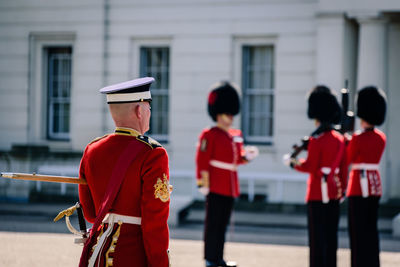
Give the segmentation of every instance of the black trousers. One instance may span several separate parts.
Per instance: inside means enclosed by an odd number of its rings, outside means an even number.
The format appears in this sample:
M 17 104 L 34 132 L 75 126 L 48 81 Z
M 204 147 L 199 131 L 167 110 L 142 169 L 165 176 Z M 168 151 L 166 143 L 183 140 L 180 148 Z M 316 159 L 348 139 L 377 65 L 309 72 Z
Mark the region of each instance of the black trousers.
M 310 267 L 336 267 L 336 255 L 338 244 L 338 238 L 337 234 L 339 221 L 339 201 L 331 201 L 324 205 L 321 201 L 311 201 L 307 203 L 308 215 L 308 226 L 309 248 L 310 248 L 309 255 L 309 259 Z
M 379 242 L 379 237 L 377 225 L 379 202 L 380 197 L 369 197 L 365 198 L 361 197 L 348 197 L 348 217 L 349 233 L 351 253 L 351 266 L 354 267 L 366 266 L 371 267 L 380 267 L 379 253 L 380 251 Z
M 228 224 L 230 219 L 232 208 L 233 208 L 234 198 L 212 193 L 207 195 L 206 204 L 206 208 L 205 229 L 204 236 L 205 248 L 204 246 L 205 254 L 205 259 L 213 262 L 217 262 L 223 259 L 223 253 L 225 240 L 225 236 Z

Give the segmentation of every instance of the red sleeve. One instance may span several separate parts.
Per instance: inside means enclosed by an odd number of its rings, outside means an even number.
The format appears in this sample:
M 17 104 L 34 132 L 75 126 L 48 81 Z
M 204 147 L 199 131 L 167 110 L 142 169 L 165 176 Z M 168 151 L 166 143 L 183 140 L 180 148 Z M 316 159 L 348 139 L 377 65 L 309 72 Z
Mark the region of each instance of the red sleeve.
M 169 232 L 167 223 L 169 212 L 169 175 L 168 158 L 167 153 L 164 148 L 156 148 L 146 153 L 141 171 L 142 183 L 142 198 L 141 205 L 142 221 L 141 225 L 145 250 L 149 267 L 169 267 L 168 251 L 169 241 Z
M 96 213 L 94 203 L 88 185 L 81 185 L 80 183 L 79 188 L 79 198 L 81 205 L 83 209 L 84 216 L 88 222 L 93 223 L 94 223 L 96 217 Z M 84 179 L 86 180 L 85 170 L 86 156 L 86 148 L 80 164 L 79 175 L 79 177 Z
M 295 166 L 295 169 L 302 172 L 312 173 L 316 173 L 318 171 L 320 154 L 320 150 L 318 145 L 315 139 L 310 139 L 308 146 L 308 154 L 306 159 L 299 159 L 300 164 Z
M 346 149 L 346 144 L 343 145 L 345 145 L 345 149 L 343 153 L 342 159 L 339 165 L 339 176 L 341 180 L 341 184 L 343 195 L 344 197 L 346 190 L 347 186 L 348 170 L 347 158 Z
M 199 138 L 199 142 L 197 146 L 196 161 L 196 177 L 198 181 L 202 178 L 201 173 L 203 171 L 209 171 L 209 164 L 211 157 L 213 143 L 212 141 L 211 134 L 207 131 L 203 131 Z
M 347 164 L 349 165 L 350 164 L 356 159 L 358 153 L 357 144 L 357 139 L 358 141 L 357 135 L 353 135 L 347 146 L 346 151 Z
M 246 158 L 246 152 L 244 146 L 244 142 L 242 141 L 243 142 L 240 142 L 238 146 L 239 146 L 239 150 L 238 148 L 239 154 L 239 159 L 238 164 L 247 164 L 248 162 Z M 239 129 L 238 132 L 239 130 L 239 135 L 242 139 L 243 140 L 243 135 L 241 131 Z

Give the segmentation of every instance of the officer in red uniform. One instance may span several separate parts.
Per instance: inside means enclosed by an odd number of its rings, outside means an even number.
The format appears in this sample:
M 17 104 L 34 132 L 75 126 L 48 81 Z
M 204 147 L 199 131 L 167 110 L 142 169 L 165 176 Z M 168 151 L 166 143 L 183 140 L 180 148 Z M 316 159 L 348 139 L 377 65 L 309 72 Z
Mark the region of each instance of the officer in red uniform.
M 357 115 L 360 119 L 362 131 L 354 133 L 347 147 L 347 156 L 348 162 L 351 166 L 347 195 L 349 203 L 348 210 L 350 244 L 351 250 L 351 267 L 369 266 L 373 267 L 380 266 L 379 259 L 379 237 L 377 227 L 378 212 L 379 200 L 382 194 L 382 189 L 380 176 L 378 168 L 380 160 L 384 150 L 386 142 L 386 137 L 384 133 L 376 128 L 375 125 L 380 125 L 384 122 L 386 110 L 386 98 L 384 92 L 376 87 L 366 87 L 359 91 L 357 99 Z
M 99 91 L 107 94 L 107 100 L 111 114 L 116 126 L 115 132 L 92 141 L 86 148 L 80 166 L 80 177 L 86 179 L 87 185 L 79 185 L 79 195 L 85 217 L 90 222 L 95 224 L 90 233 L 94 236 L 86 242 L 81 258 L 80 266 L 108 266 L 165 267 L 169 266 L 168 246 L 169 242 L 169 232 L 167 222 L 169 211 L 169 169 L 167 152 L 160 144 L 150 138 L 143 135 L 149 128 L 151 94 L 149 88 L 154 79 L 150 77 L 146 77 L 106 87 Z M 118 176 L 123 178 L 119 186 L 116 186 Z
M 208 112 L 212 119 L 217 123 L 215 127 L 204 129 L 200 135 L 197 150 L 196 160 L 197 168 L 197 182 L 199 189 L 206 197 L 206 211 L 204 241 L 205 258 L 207 267 L 226 266 L 236 266 L 235 262 L 224 262 L 223 255 L 226 229 L 229 222 L 235 198 L 239 195 L 239 187 L 237 170 L 237 166 L 245 163 L 257 156 L 257 149 L 254 147 L 247 148 L 247 154 L 243 144 L 243 138 L 240 130 L 231 128 L 233 120 L 233 116 L 239 113 L 240 104 L 237 92 L 233 85 L 228 82 L 224 82 L 214 85 L 208 97 Z
M 339 133 L 333 129 L 333 124 L 339 123 L 341 112 L 340 106 L 335 96 L 330 89 L 324 86 L 317 86 L 311 92 L 308 99 L 308 117 L 315 120 L 317 128 L 309 138 L 307 159 L 292 159 L 289 162 L 294 169 L 302 172 L 306 172 L 310 174 L 307 184 L 308 184 L 306 198 L 308 214 L 308 230 L 310 254 L 310 267 L 327 267 L 336 266 L 337 234 L 339 219 L 339 202 L 345 193 L 347 174 L 345 155 L 345 146 L 344 137 Z

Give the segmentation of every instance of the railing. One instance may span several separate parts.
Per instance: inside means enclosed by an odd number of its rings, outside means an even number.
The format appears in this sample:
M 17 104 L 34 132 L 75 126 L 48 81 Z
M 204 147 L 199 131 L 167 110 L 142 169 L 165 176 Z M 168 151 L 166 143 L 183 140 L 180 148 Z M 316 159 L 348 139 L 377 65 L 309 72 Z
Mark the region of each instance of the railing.
M 239 172 L 239 182 L 247 181 L 247 187 L 248 201 L 253 202 L 255 195 L 255 189 L 257 184 L 266 182 L 275 184 L 275 197 L 269 200 L 272 202 L 283 202 L 284 198 L 284 183 L 290 182 L 295 183 L 301 183 L 305 184 L 307 178 L 307 174 L 302 174 L 287 172 L 288 173 L 265 172 Z M 198 198 L 199 196 L 197 189 L 195 178 L 195 170 L 170 170 L 170 178 L 173 184 L 175 179 L 191 179 L 191 190 L 190 192 L 194 198 Z M 305 193 L 305 191 L 301 197 L 302 200 Z M 265 192 L 266 195 L 269 192 Z
M 79 176 L 79 167 L 74 165 L 43 165 L 38 167 L 38 169 L 37 173 L 41 174 L 66 176 L 77 177 Z M 67 190 L 67 184 L 65 183 L 60 183 L 60 193 L 61 195 L 65 195 Z M 36 191 L 40 192 L 42 189 L 42 182 L 38 181 L 36 181 Z
M 248 201 L 250 202 L 254 201 L 256 186 L 261 184 L 265 185 L 266 183 L 274 185 L 273 193 L 274 192 L 273 198 L 269 199 L 270 202 L 280 203 L 284 201 L 284 183 L 300 183 L 305 184 L 307 178 L 306 174 L 293 173 L 289 172 L 285 173 L 273 172 L 239 172 L 239 180 L 241 183 L 246 182 L 245 187 L 247 187 Z M 195 170 L 187 170 L 181 169 L 179 170 L 171 170 L 170 175 L 171 183 L 174 187 L 174 194 L 183 195 L 188 195 L 197 199 L 201 197 L 198 192 L 195 177 Z M 71 176 L 78 177 L 78 166 L 66 165 L 68 166 L 60 165 L 43 165 L 38 168 L 38 173 L 43 174 L 54 175 Z M 60 183 L 60 193 L 64 196 L 66 193 L 67 184 Z M 41 182 L 36 182 L 36 187 L 37 191 L 41 191 Z M 268 191 L 264 193 L 268 196 Z M 242 186 L 242 192 L 245 188 Z M 301 197 L 302 200 L 305 191 Z
M 283 202 L 284 198 L 284 183 L 288 182 L 301 183 L 305 183 L 307 179 L 307 175 L 302 174 L 290 173 L 272 173 L 264 172 L 266 173 L 260 172 L 239 172 L 239 178 L 241 181 L 245 180 L 247 181 L 247 185 L 248 201 L 251 202 L 254 200 L 255 192 L 255 187 L 257 182 L 264 182 L 262 183 L 268 182 L 275 183 L 275 197 L 269 201 L 273 202 Z

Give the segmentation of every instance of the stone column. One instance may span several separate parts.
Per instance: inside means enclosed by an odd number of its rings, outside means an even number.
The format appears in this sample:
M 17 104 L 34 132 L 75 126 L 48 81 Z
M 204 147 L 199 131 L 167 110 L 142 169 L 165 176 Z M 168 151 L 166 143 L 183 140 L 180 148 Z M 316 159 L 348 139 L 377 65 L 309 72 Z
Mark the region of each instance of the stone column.
M 381 88 L 385 88 L 386 84 L 386 80 L 385 76 L 387 63 L 386 56 L 387 45 L 386 34 L 386 21 L 378 16 L 358 16 L 357 20 L 360 26 L 359 33 L 359 42 L 358 65 L 357 89 L 359 89 L 367 85 L 374 85 Z
M 344 41 L 345 19 L 343 13 L 319 13 L 317 17 L 316 53 L 316 84 L 324 84 L 338 92 L 343 85 L 343 79 Z
M 387 21 L 378 14 L 372 14 L 368 15 L 363 15 L 355 16 L 359 24 L 359 42 L 358 65 L 357 88 L 358 90 L 368 85 L 374 85 L 386 91 L 387 89 L 387 77 L 386 73 L 387 69 L 387 51 L 388 47 L 387 40 Z M 380 166 L 383 188 L 382 202 L 386 201 L 388 198 L 388 194 L 390 187 L 390 178 L 385 174 L 390 173 L 389 160 L 386 155 L 387 150 L 380 162 L 381 168 Z M 384 132 L 387 132 L 387 125 L 384 124 L 381 128 Z M 359 118 L 356 121 L 356 128 L 359 128 Z
M 317 15 L 316 57 L 316 80 L 317 84 L 324 84 L 337 92 L 339 101 L 341 99 L 340 90 L 344 85 L 346 79 L 351 93 L 350 104 L 350 109 L 353 108 L 352 100 L 355 93 L 357 74 L 357 54 L 358 46 L 357 41 L 358 37 L 357 24 L 347 18 L 344 13 L 339 12 L 333 13 L 322 12 Z

